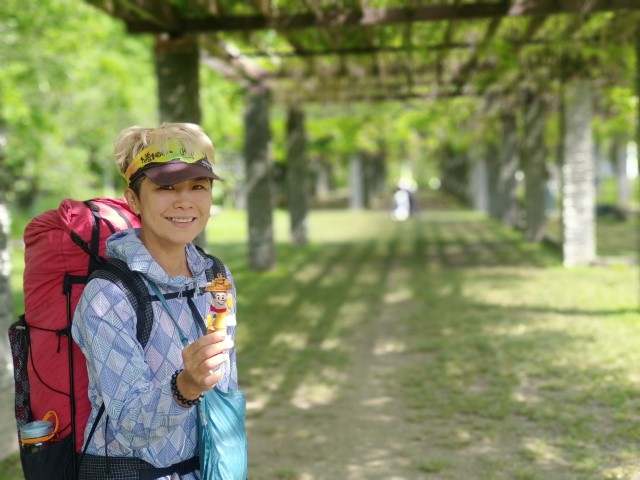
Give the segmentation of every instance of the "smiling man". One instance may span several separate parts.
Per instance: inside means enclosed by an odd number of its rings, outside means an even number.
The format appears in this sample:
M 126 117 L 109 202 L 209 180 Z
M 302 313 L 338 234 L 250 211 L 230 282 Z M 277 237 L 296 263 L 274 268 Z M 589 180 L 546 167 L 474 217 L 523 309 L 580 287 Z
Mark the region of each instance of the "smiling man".
M 152 331 L 143 349 L 136 337 L 136 314 L 124 291 L 115 283 L 103 278 L 93 278 L 86 285 L 74 316 L 73 336 L 87 358 L 91 412 L 85 435 L 86 456 L 81 461 L 80 478 L 127 479 L 168 479 L 177 474 L 184 479 L 200 478 L 198 423 L 198 405 L 214 387 L 223 392 L 237 391 L 237 375 L 234 343 L 235 325 L 223 332 L 207 335 L 204 319 L 208 312 L 211 293 L 204 290 L 208 283 L 207 270 L 211 271 L 213 260 L 200 254 L 192 242 L 208 223 L 213 181 L 218 178 L 213 171 L 214 148 L 210 139 L 198 125 L 169 122 L 158 128 L 131 127 L 122 131 L 115 144 L 115 160 L 128 185 L 124 193 L 129 206 L 140 218 L 142 228 L 119 231 L 107 240 L 107 256 L 126 262 L 128 269 L 140 275 L 149 289 L 153 313 Z M 230 295 L 236 296 L 230 271 L 224 267 L 224 278 L 231 284 Z

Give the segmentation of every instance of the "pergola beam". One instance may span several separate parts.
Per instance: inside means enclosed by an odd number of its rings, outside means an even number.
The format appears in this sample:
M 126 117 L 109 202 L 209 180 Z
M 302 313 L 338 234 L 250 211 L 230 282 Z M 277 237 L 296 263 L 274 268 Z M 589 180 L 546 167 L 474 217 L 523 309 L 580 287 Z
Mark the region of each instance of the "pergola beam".
M 483 38 L 479 43 L 466 63 L 462 65 L 451 80 L 451 83 L 459 88 L 463 87 L 474 68 L 477 65 L 480 54 L 486 47 L 495 35 L 499 27 L 503 17 L 492 19 L 487 29 Z
M 267 53 L 261 52 L 244 52 L 242 56 L 248 58 L 273 57 L 289 58 L 294 57 L 315 57 L 343 55 L 372 55 L 378 53 L 404 53 L 410 50 L 405 46 L 363 46 L 361 47 L 342 48 L 337 50 L 327 49 L 284 51 L 272 51 Z M 561 38 L 553 40 L 545 39 L 526 39 L 524 35 L 522 39 L 503 39 L 502 42 L 510 45 L 517 49 L 527 46 L 556 45 L 566 42 L 573 44 L 578 44 L 601 43 L 601 39 L 597 37 L 569 38 Z M 460 49 L 475 49 L 479 46 L 477 42 L 458 42 L 448 43 L 431 44 L 425 45 L 421 47 L 421 51 L 444 51 Z M 413 52 L 417 52 L 414 46 Z
M 272 11 L 271 4 L 270 0 L 250 0 L 250 2 L 257 11 L 264 16 L 268 18 L 272 17 Z
M 401 96 L 405 98 L 435 98 L 441 89 L 444 96 L 450 96 L 452 85 L 455 91 L 475 93 L 474 80 L 480 72 L 497 67 L 493 55 L 483 62 L 483 54 L 496 39 L 502 21 L 508 18 L 523 18 L 524 27 L 518 35 L 509 27 L 499 39 L 501 44 L 510 44 L 515 58 L 523 47 L 530 45 L 554 45 L 568 42 L 609 44 L 624 41 L 620 29 L 602 28 L 590 38 L 576 38 L 575 31 L 597 12 L 629 10 L 612 18 L 634 19 L 640 11 L 640 0 L 474 0 L 448 0 L 446 5 L 424 5 L 414 0 L 406 0 L 402 8 L 371 8 L 367 0 L 357 0 L 344 10 L 328 7 L 324 0 L 302 0 L 305 10 L 296 14 L 278 7 L 270 0 L 244 0 L 244 7 L 255 13 L 239 13 L 219 0 L 185 0 L 181 2 L 167 2 L 160 0 L 86 0 L 122 20 L 132 32 L 164 34 L 176 37 L 186 33 L 200 33 L 201 44 L 209 55 L 202 54 L 203 62 L 246 87 L 260 83 L 280 91 L 287 89 L 291 98 L 343 98 L 357 102 L 362 95 L 375 101 Z M 413 31 L 418 22 L 444 22 L 442 36 L 433 44 L 417 43 Z M 485 20 L 486 25 L 483 37 L 471 42 L 472 36 L 465 36 L 464 20 Z M 274 44 L 283 46 L 279 52 L 261 45 L 259 36 L 252 32 L 271 28 L 281 41 Z M 542 27 L 552 15 L 571 13 L 559 24 L 561 29 L 540 35 Z M 279 58 L 271 64 L 274 68 L 260 68 L 251 57 Z M 459 55 L 449 57 L 440 52 L 456 49 L 471 49 L 464 62 Z M 387 35 L 385 26 L 397 24 L 395 40 Z M 377 79 L 376 85 L 367 84 L 365 75 Z M 418 38 L 433 39 L 422 28 Z M 309 35 L 305 28 L 317 28 L 317 36 Z M 302 61 L 285 62 L 285 58 L 299 57 Z M 326 60 L 316 62 L 313 58 L 327 56 Z M 353 84 L 342 84 L 341 79 L 347 79 Z M 223 40 L 217 32 L 227 32 Z M 536 62 L 545 62 L 546 56 Z
M 217 0 L 197 0 L 197 4 L 202 8 L 204 8 L 210 15 L 217 16 L 221 15 L 223 13 L 220 5 Z
M 574 13 L 585 14 L 606 11 L 631 10 L 640 10 L 640 3 L 636 0 L 593 0 L 586 2 L 582 0 L 539 0 L 511 5 L 507 2 L 493 3 L 483 2 L 470 4 L 422 6 L 402 8 L 369 8 L 338 11 L 319 10 L 312 13 L 270 16 L 260 14 L 252 15 L 226 15 L 222 17 L 183 18 L 177 19 L 172 24 L 160 25 L 156 20 L 134 16 L 123 17 L 130 33 L 161 33 L 177 29 L 190 32 L 237 31 L 271 29 L 280 30 L 326 27 L 390 25 L 396 24 L 416 22 L 434 22 L 446 20 L 466 20 L 565 14 Z M 102 9 L 107 2 L 98 0 L 88 0 Z M 104 8 L 111 13 L 112 9 Z
M 228 45 L 222 40 L 210 35 L 208 36 L 203 36 L 201 40 L 204 50 L 201 54 L 201 58 L 203 62 L 215 70 L 223 74 L 230 79 L 242 79 L 242 83 L 253 84 L 260 83 L 266 79 L 270 74 L 248 59 L 242 57 L 230 49 Z M 228 68 L 223 68 L 216 58 L 225 63 Z M 207 52 L 215 56 L 211 58 Z
M 349 92 L 348 94 L 338 93 L 334 95 L 328 94 L 295 96 L 289 92 L 283 94 L 287 97 L 284 99 L 279 99 L 279 92 L 274 92 L 274 99 L 277 103 L 288 104 L 298 104 L 302 102 L 306 104 L 319 103 L 323 104 L 342 103 L 352 103 L 365 102 L 369 103 L 395 101 L 432 100 L 461 97 L 474 97 L 480 94 L 472 92 L 445 92 L 429 93 L 423 94 L 414 92 L 402 93 L 376 93 L 370 94 L 365 92 L 359 93 Z

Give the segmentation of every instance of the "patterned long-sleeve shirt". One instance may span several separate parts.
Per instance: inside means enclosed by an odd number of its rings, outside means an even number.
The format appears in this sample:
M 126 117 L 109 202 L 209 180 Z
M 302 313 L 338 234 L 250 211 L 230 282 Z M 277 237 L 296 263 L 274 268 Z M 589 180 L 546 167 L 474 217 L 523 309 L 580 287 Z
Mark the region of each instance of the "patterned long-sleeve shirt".
M 137 457 L 157 467 L 165 467 L 198 455 L 197 408 L 184 408 L 176 403 L 171 392 L 170 381 L 172 374 L 183 366 L 181 354 L 183 346 L 173 322 L 160 301 L 152 302 L 154 318 L 151 334 L 144 351 L 136 338 L 136 314 L 122 290 L 113 283 L 102 279 L 93 279 L 85 287 L 74 316 L 72 335 L 86 357 L 89 377 L 89 397 L 92 409 L 85 431 L 85 443 L 98 411 L 104 401 L 106 410 L 87 448 L 87 454 L 104 455 L 106 442 L 109 457 Z M 141 272 L 145 282 L 153 281 L 167 297 L 168 304 L 181 329 L 191 342 L 202 336 L 201 324 L 209 309 L 210 301 L 203 289 L 207 281 L 205 271 L 211 264 L 211 260 L 203 258 L 191 243 L 186 246 L 187 259 L 193 278 L 181 276 L 169 277 L 150 255 L 139 239 L 139 230 L 125 230 L 110 237 L 107 243 L 107 255 L 125 261 L 131 270 Z M 222 366 L 223 374 L 218 386 L 221 390 L 237 389 L 237 377 L 235 348 L 229 351 L 229 361 Z M 235 301 L 228 327 L 228 335 L 235 336 Z M 196 290 L 192 299 L 179 295 L 174 298 L 169 294 Z M 194 318 L 189 302 L 194 302 L 200 318 Z M 183 478 L 198 478 L 197 473 Z M 231 293 L 235 300 L 235 286 Z

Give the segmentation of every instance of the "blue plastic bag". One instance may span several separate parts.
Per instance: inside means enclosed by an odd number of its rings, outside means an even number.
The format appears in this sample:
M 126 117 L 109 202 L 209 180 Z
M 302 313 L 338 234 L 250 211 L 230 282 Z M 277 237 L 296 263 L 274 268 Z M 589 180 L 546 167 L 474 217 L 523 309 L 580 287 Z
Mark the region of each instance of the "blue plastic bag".
M 248 465 L 247 444 L 245 424 L 246 416 L 246 403 L 243 393 L 238 390 L 232 390 L 227 393 L 215 388 L 205 393 L 199 408 L 200 420 L 199 424 L 200 472 L 202 480 L 246 480 L 248 476 Z

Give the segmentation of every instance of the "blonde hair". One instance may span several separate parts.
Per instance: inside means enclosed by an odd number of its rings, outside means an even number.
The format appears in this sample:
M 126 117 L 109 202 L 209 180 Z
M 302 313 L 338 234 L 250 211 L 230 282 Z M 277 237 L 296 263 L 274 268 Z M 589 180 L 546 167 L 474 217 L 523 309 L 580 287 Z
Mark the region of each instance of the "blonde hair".
M 209 163 L 214 164 L 215 151 L 213 143 L 200 126 L 192 123 L 163 123 L 159 128 L 148 128 L 136 126 L 129 127 L 121 131 L 115 142 L 114 149 L 114 155 L 115 163 L 121 174 L 125 172 L 135 156 L 150 145 L 156 145 L 165 150 L 170 140 L 181 142 L 187 153 L 201 152 L 205 154 Z

